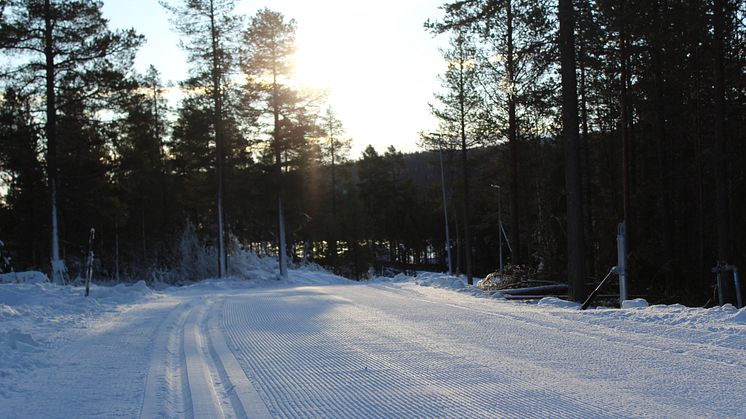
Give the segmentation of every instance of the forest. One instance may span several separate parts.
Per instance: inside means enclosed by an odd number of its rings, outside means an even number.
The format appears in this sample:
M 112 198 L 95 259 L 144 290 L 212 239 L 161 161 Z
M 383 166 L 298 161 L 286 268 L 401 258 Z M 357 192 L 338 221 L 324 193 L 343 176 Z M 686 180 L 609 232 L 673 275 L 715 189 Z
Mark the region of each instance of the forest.
M 623 222 L 630 294 L 656 302 L 704 306 L 718 303 L 718 291 L 734 303 L 735 289 L 716 290 L 714 268 L 746 267 L 746 146 L 746 3 L 737 0 L 454 0 L 441 4 L 441 18 L 423 22 L 422 30 L 450 40 L 441 52 L 445 69 L 429 106 L 439 123 L 438 132 L 420 132 L 421 152 L 406 155 L 392 146 L 380 151 L 369 145 L 360 156 L 350 156 L 351 138 L 322 93 L 290 84 L 297 23 L 290 17 L 265 8 L 248 17 L 235 13 L 235 0 L 162 0 L 189 60 L 189 78 L 177 82 L 183 98 L 172 108 L 165 98 L 169 86 L 154 66 L 142 75 L 132 65 L 144 38 L 134 30 L 111 30 L 102 14 L 102 1 L 58 0 L 8 0 L 0 2 L 0 84 L 0 250 L 8 261 L 4 269 L 45 271 L 58 283 L 81 277 L 89 250 L 95 254 L 94 273 L 96 280 L 181 282 L 231 274 L 231 255 L 243 249 L 278 257 L 281 277 L 292 264 L 315 263 L 356 280 L 384 270 L 447 270 L 449 248 L 454 271 L 478 278 L 498 269 L 502 254 L 509 269 L 572 284 L 570 297 L 580 301 L 617 262 L 617 231 Z M 451 237 L 446 242 L 444 208 Z

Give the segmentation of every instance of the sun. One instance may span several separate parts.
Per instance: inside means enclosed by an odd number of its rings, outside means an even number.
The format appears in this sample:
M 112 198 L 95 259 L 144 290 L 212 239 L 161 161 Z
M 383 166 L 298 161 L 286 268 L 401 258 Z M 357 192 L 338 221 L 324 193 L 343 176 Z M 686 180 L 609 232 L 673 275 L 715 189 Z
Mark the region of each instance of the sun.
M 349 52 L 352 48 L 351 41 L 340 39 L 334 28 L 323 24 L 323 21 L 311 21 L 299 26 L 296 39 L 296 52 L 294 56 L 294 73 L 292 78 L 295 83 L 308 87 L 327 89 L 332 89 L 350 84 L 349 76 L 352 64 L 346 61 L 343 57 L 349 56 Z
M 358 154 L 370 143 L 380 150 L 394 143 L 398 149 L 414 149 L 421 130 L 432 130 L 435 124 L 428 112 L 427 102 L 437 87 L 436 75 L 442 66 L 442 60 L 430 36 L 421 29 L 425 17 L 419 12 L 429 0 L 418 0 L 411 3 L 398 0 L 381 0 L 393 7 L 381 7 L 381 2 L 368 2 L 341 0 L 300 1 L 296 0 L 272 0 L 272 5 L 290 18 L 296 19 L 296 51 L 293 58 L 294 70 L 287 82 L 293 86 L 325 91 L 327 104 L 334 109 L 353 142 L 353 154 Z

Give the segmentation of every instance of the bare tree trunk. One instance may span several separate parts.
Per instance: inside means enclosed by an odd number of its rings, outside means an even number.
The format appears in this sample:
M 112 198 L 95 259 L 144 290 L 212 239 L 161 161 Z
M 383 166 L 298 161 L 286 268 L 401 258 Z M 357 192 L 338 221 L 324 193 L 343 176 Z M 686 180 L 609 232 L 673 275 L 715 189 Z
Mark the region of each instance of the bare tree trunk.
M 46 124 L 45 128 L 47 140 L 47 172 L 50 203 L 50 235 L 51 242 L 50 253 L 52 282 L 63 285 L 65 281 L 65 270 L 64 261 L 60 257 L 58 216 L 57 195 L 58 176 L 57 157 L 56 105 L 54 48 L 53 39 L 53 20 L 50 0 L 45 0 L 45 47 L 46 93 Z
M 590 152 L 591 144 L 589 135 L 588 116 L 587 82 L 586 79 L 586 49 L 582 39 L 579 46 L 579 52 L 580 56 L 578 60 L 580 67 L 580 103 L 582 142 L 582 155 L 581 168 L 583 169 L 584 181 L 584 200 L 585 221 L 584 226 L 591 246 L 587 246 L 588 258 L 587 265 L 590 269 L 589 273 L 595 277 L 599 272 L 595 245 L 596 237 L 593 220 L 594 220 L 593 207 L 593 192 L 591 180 L 593 177 Z
M 620 41 L 621 85 L 621 117 L 622 139 L 622 167 L 623 189 L 623 206 L 622 210 L 623 216 L 625 241 L 627 252 L 627 256 L 631 253 L 632 245 L 630 238 L 632 229 L 631 216 L 631 194 L 630 177 L 631 155 L 630 145 L 631 140 L 630 119 L 631 119 L 628 92 L 629 68 L 629 59 L 626 8 L 625 8 L 627 0 L 622 0 L 621 14 L 620 18 L 621 24 L 619 33 Z M 627 261 L 627 281 L 631 284 L 630 265 Z
M 461 264 L 461 260 L 463 248 L 462 240 L 461 240 L 459 211 L 456 211 L 455 223 L 456 239 L 456 259 L 455 272 L 458 276 L 462 273 Z
M 723 61 L 724 49 L 723 42 L 724 8 L 725 4 L 724 0 L 714 0 L 713 18 L 714 38 L 715 42 L 714 61 L 714 149 L 713 155 L 714 159 L 716 182 L 716 216 L 718 260 L 724 263 L 729 259 L 727 201 L 727 173 L 725 169 L 725 95 Z
M 217 194 L 216 198 L 217 208 L 217 219 L 218 263 L 218 273 L 219 277 L 225 277 L 227 268 L 226 263 L 226 256 L 224 232 L 224 211 L 223 204 L 224 172 L 224 142 L 222 126 L 222 107 L 221 86 L 222 72 L 219 54 L 219 42 L 215 20 L 214 5 L 214 1 L 210 0 L 210 23 L 212 47 L 212 71 L 213 97 L 214 113 L 213 118 L 216 147 L 216 162 Z
M 668 140 L 666 118 L 666 106 L 664 85 L 662 52 L 663 48 L 662 41 L 660 0 L 651 3 L 653 10 L 653 23 L 656 30 L 654 43 L 652 47 L 651 55 L 654 73 L 655 91 L 656 136 L 658 137 L 658 150 L 659 182 L 662 190 L 663 210 L 663 244 L 666 264 L 670 264 L 675 257 L 674 253 L 673 202 L 672 198 L 670 157 L 671 149 Z M 664 271 L 666 292 L 672 292 L 675 285 L 671 271 Z
M 473 284 L 472 258 L 471 251 L 471 242 L 469 222 L 469 187 L 468 164 L 466 141 L 466 137 L 464 132 L 462 129 L 462 148 L 461 152 L 463 184 L 463 196 L 462 205 L 464 233 L 464 254 L 466 265 L 466 269 L 467 281 L 469 285 Z
M 332 133 L 333 127 L 333 121 L 330 117 L 329 124 L 330 145 L 331 161 L 331 193 L 332 215 L 331 232 L 332 236 L 330 242 L 330 259 L 332 265 L 336 265 L 337 251 L 337 236 L 336 215 L 337 211 L 336 196 L 336 159 L 335 140 Z
M 727 171 L 725 157 L 726 138 L 725 125 L 726 113 L 724 71 L 724 40 L 725 0 L 714 0 L 713 6 L 714 58 L 713 66 L 714 70 L 714 130 L 713 159 L 715 178 L 715 220 L 717 231 L 717 255 L 719 264 L 727 264 L 730 256 L 727 178 Z M 735 293 L 730 285 L 730 281 L 722 281 L 722 293 L 724 300 L 720 304 L 735 301 Z
M 585 260 L 582 194 L 582 185 L 580 159 L 580 143 L 578 121 L 578 101 L 576 88 L 577 84 L 575 66 L 574 31 L 574 15 L 572 0 L 559 0 L 560 43 L 562 90 L 562 117 L 566 156 L 565 178 L 566 182 L 568 275 L 569 297 L 575 301 L 582 301 L 586 298 L 585 285 Z
M 459 73 L 459 114 L 460 124 L 461 152 L 463 184 L 463 199 L 462 203 L 463 207 L 464 221 L 465 257 L 467 281 L 469 285 L 473 284 L 472 248 L 471 243 L 470 223 L 469 174 L 467 148 L 466 117 L 467 117 L 465 105 L 465 95 L 464 64 L 462 59 L 460 63 L 461 67 Z
M 516 265 L 521 263 L 521 253 L 518 201 L 519 176 L 518 169 L 518 148 L 517 129 L 515 79 L 515 70 L 513 36 L 513 17 L 512 0 L 506 2 L 507 14 L 507 53 L 506 60 L 509 89 L 508 96 L 508 139 L 510 152 L 511 168 L 511 197 L 510 201 L 511 217 L 511 234 L 512 254 L 511 259 L 512 263 Z
M 273 116 L 274 120 L 273 141 L 275 156 L 275 169 L 277 196 L 278 226 L 278 259 L 280 275 L 283 279 L 288 279 L 287 264 L 287 259 L 286 236 L 284 215 L 283 194 L 282 151 L 279 126 L 280 121 L 279 96 L 279 88 L 277 82 L 277 76 L 276 59 L 273 59 Z

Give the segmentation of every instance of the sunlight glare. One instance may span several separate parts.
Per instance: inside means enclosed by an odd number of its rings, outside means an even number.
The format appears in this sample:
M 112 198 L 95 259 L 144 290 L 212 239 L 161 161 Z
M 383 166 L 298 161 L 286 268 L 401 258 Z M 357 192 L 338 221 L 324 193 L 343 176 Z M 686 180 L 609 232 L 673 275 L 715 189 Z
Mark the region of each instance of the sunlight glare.
M 403 4 L 398 0 L 383 0 L 379 2 L 365 2 L 342 0 L 317 0 L 312 2 L 292 0 L 273 0 L 271 6 L 285 11 L 287 18 L 297 18 L 296 47 L 292 84 L 326 91 L 328 100 L 345 127 L 347 136 L 353 140 L 352 155 L 355 159 L 370 142 L 381 152 L 390 144 L 395 144 L 397 148 L 411 151 L 415 149 L 419 130 L 433 130 L 435 124 L 428 112 L 427 102 L 437 87 L 437 75 L 443 66 L 442 59 L 429 35 L 420 26 L 427 16 L 420 13 L 423 4 L 430 4 L 425 0 Z

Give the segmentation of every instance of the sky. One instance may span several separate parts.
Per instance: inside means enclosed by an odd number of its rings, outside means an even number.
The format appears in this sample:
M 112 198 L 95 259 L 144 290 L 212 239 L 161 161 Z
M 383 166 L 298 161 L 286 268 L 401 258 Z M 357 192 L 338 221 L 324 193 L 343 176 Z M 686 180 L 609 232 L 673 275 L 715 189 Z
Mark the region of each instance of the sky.
M 299 83 L 329 91 L 328 101 L 344 124 L 347 136 L 352 139 L 351 158 L 359 158 L 364 148 L 370 143 L 381 153 L 390 145 L 404 152 L 418 151 L 419 131 L 431 132 L 438 124 L 430 114 L 428 105 L 439 86 L 438 75 L 445 66 L 439 51 L 446 41 L 443 37 L 434 37 L 423 29 L 424 21 L 441 17 L 438 0 L 237 0 L 236 13 L 253 16 L 257 10 L 266 7 L 283 13 L 287 19 L 295 19 L 297 24 L 296 77 Z M 178 36 L 172 31 L 167 12 L 154 0 L 104 0 L 104 14 L 113 29 L 132 28 L 146 37 L 146 43 L 139 52 L 134 65 L 143 73 L 151 63 L 160 71 L 164 80 L 176 82 L 184 79 L 188 70 L 185 55 L 178 46 Z

